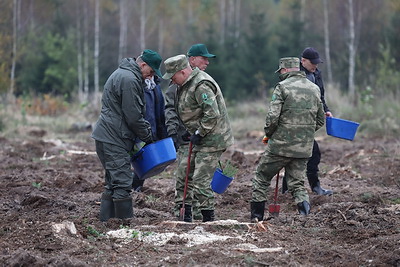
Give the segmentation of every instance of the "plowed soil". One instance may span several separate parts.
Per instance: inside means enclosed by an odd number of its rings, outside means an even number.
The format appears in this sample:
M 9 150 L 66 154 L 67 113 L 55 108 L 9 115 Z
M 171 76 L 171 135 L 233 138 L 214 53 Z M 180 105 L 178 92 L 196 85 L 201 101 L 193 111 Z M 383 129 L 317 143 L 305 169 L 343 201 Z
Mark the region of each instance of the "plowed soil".
M 252 178 L 263 148 L 259 138 L 250 137 L 236 140 L 236 144 L 223 154 L 223 159 L 228 159 L 240 169 L 228 190 L 221 195 L 217 194 L 216 223 L 204 223 L 197 221 L 190 223 L 179 222 L 173 215 L 174 180 L 173 176 L 174 164 L 160 175 L 147 179 L 141 193 L 133 193 L 135 218 L 128 220 L 111 219 L 107 222 L 99 222 L 98 217 L 100 196 L 103 189 L 103 170 L 95 152 L 94 143 L 89 137 L 90 132 L 80 133 L 79 141 L 48 140 L 45 133 L 31 131 L 23 140 L 0 138 L 0 266 L 400 266 L 400 140 L 393 138 L 372 138 L 356 137 L 354 142 L 325 136 L 319 139 L 322 156 L 320 179 L 323 187 L 334 190 L 333 196 L 318 196 L 309 191 L 312 208 L 310 216 L 299 216 L 290 194 L 279 194 L 280 216 L 258 224 L 249 224 L 250 211 L 249 206 Z M 273 189 L 271 185 L 271 201 Z

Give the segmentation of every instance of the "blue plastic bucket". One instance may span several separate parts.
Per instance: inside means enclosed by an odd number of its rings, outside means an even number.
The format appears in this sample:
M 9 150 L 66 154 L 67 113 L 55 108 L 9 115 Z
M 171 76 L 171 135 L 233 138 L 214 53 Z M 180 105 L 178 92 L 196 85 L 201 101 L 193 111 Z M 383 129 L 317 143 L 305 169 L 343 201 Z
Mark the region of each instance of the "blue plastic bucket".
M 176 152 L 172 138 L 166 138 L 145 146 L 134 155 L 132 156 L 131 163 L 133 167 L 133 170 L 137 176 L 141 179 L 146 179 L 150 177 L 154 176 L 162 172 L 165 168 L 176 160 Z
M 221 194 L 225 192 L 229 185 L 233 180 L 234 179 L 233 177 L 229 177 L 223 174 L 222 170 L 219 168 L 218 167 L 214 173 L 213 178 L 210 184 L 213 191 L 219 194 Z
M 326 120 L 326 131 L 328 135 L 348 140 L 353 140 L 357 131 L 357 129 L 359 125 L 359 123 L 351 121 L 340 119 L 339 118 L 327 117 Z

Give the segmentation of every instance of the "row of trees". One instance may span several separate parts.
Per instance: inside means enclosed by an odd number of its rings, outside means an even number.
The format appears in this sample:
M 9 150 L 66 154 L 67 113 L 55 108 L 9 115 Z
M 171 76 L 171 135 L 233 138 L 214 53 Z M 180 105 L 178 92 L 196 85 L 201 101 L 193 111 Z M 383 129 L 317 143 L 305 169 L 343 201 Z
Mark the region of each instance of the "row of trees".
M 298 56 L 305 47 L 312 46 L 318 49 L 325 62 L 319 66 L 325 72 L 325 81 L 339 85 L 342 90 L 348 92 L 356 102 L 366 87 L 372 88 L 375 94 L 398 95 L 400 78 L 396 65 L 400 58 L 400 2 L 395 0 L 248 0 L 69 0 L 3 0 L 0 4 L 0 91 L 11 95 L 52 93 L 66 96 L 70 99 L 77 97 L 82 103 L 91 99 L 90 94 L 101 91 L 102 85 L 123 57 L 135 57 L 145 48 L 156 50 L 165 58 L 186 52 L 193 43 L 205 43 L 211 52 L 217 55 L 207 70 L 219 83 L 228 99 L 239 99 L 246 97 L 255 97 L 263 94 L 279 80 L 274 73 L 279 58 L 285 56 Z

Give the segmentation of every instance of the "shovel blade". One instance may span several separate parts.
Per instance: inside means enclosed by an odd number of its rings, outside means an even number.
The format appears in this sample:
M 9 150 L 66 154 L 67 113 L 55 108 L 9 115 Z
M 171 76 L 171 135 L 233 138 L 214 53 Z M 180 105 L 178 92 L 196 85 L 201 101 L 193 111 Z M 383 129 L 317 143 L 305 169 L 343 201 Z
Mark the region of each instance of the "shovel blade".
M 280 209 L 280 205 L 278 204 L 270 204 L 269 207 L 269 213 L 274 217 L 278 217 L 279 215 Z

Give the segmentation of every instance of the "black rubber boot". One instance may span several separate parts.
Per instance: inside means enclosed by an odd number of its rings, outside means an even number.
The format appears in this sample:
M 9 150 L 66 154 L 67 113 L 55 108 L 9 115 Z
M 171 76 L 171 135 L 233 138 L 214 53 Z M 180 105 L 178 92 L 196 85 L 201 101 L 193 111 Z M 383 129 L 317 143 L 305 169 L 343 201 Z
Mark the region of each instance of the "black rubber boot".
M 214 221 L 215 219 L 214 210 L 201 210 L 201 211 L 203 218 L 202 222 Z
M 265 202 L 251 202 L 251 222 L 253 223 L 263 221 L 264 218 Z
M 184 210 L 185 208 L 184 215 L 184 222 L 192 222 L 192 206 L 190 205 L 185 205 Z
M 328 195 L 328 196 L 333 194 L 333 191 L 331 190 L 325 189 L 320 186 L 320 182 L 319 181 L 315 183 L 312 186 L 312 191 L 318 195 Z
M 310 208 L 311 208 L 309 203 L 306 201 L 302 201 L 304 202 L 297 203 L 298 210 L 299 214 L 304 215 L 308 215 L 310 212 Z
M 100 211 L 100 215 L 99 217 L 100 221 L 106 221 L 111 218 L 113 218 L 115 217 L 114 204 L 111 195 L 104 193 L 103 193 L 101 198 Z
M 286 176 L 283 176 L 282 181 L 282 194 L 284 194 L 288 192 L 288 187 L 287 183 Z
M 132 218 L 133 216 L 133 209 L 132 198 L 126 198 L 124 199 L 113 199 L 115 212 L 115 217 L 121 219 Z

